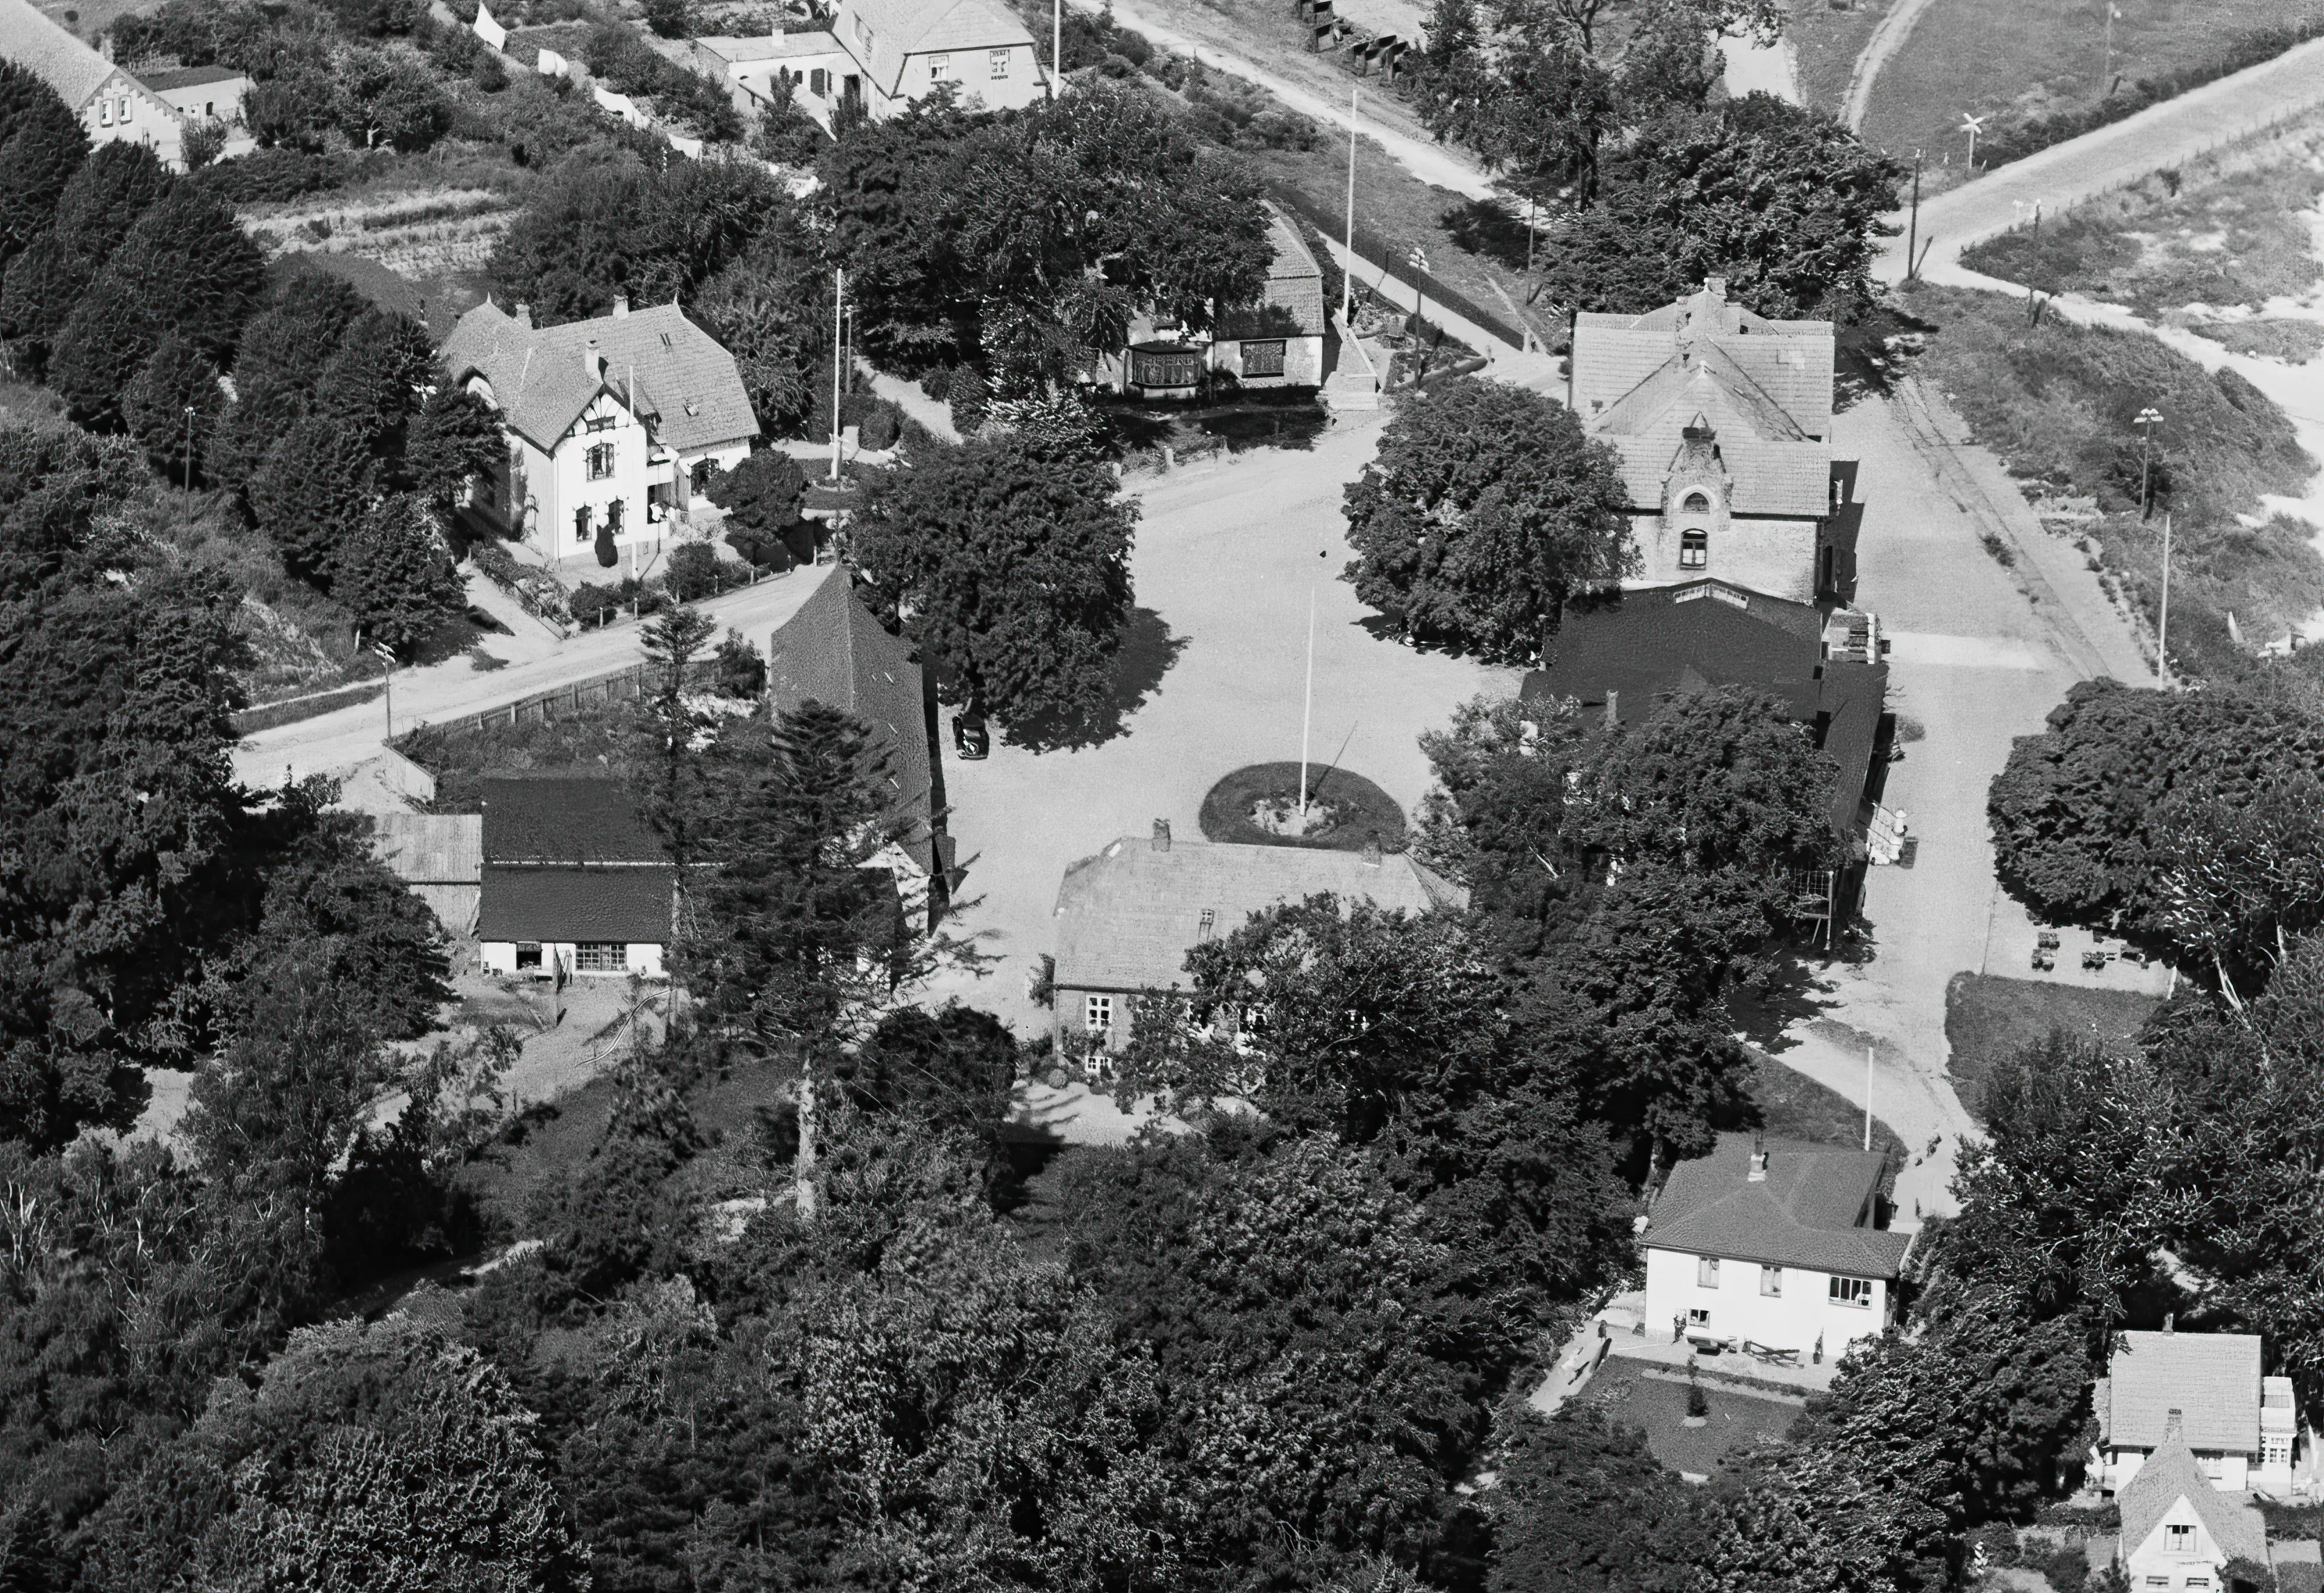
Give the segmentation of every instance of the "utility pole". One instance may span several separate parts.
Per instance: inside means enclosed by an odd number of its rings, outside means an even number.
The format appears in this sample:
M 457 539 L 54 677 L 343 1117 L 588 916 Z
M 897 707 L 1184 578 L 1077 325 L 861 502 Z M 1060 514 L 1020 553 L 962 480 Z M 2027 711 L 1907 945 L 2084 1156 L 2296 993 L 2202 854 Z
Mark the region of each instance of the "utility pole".
M 1865 1094 L 1864 1150 L 1869 1152 L 1872 1147 L 1873 1113 L 1873 1081 L 1875 1053 L 1876 1049 L 1872 1044 L 1867 1044 L 1867 1080 Z
M 395 660 L 392 649 L 383 644 L 374 642 L 374 650 L 382 657 L 383 663 L 383 676 L 386 741 L 392 744 L 393 736 L 392 701 L 392 673 Z
M 1062 73 L 1062 0 L 1053 0 L 1053 51 L 1050 78 L 1050 97 L 1053 101 L 1058 97 L 1060 92 L 1059 84 Z
M 2160 411 L 2150 406 L 2142 409 L 2132 423 L 2140 430 L 2142 454 L 2142 520 L 2151 520 L 2151 448 L 2153 428 L 2161 424 L 2163 419 Z
M 2161 602 L 2158 627 L 2158 679 L 2166 686 L 2171 681 L 2167 653 L 2168 613 L 2170 586 L 2172 516 L 2166 512 L 2163 548 Z
M 189 404 L 184 407 L 186 420 L 186 447 L 183 463 L 183 485 L 186 513 L 190 517 L 191 483 L 193 465 L 193 440 L 195 419 L 197 412 L 196 405 Z
M 1906 262 L 1908 281 L 1917 277 L 1917 220 L 1921 187 L 1922 153 L 1916 149 L 1914 155 Z M 1529 233 L 1529 261 L 1530 257 L 1530 236 Z
M 1975 169 L 1975 151 L 1977 137 L 1985 118 L 1969 115 L 1964 112 L 1962 131 L 1967 133 L 1969 140 L 1968 168 L 1973 176 Z
M 1359 89 L 1351 89 L 1345 228 L 1346 226 L 1342 313 L 1343 325 L 1351 322 L 1352 279 L 1355 256 L 1353 246 L 1353 208 L 1355 197 L 1357 124 Z M 1352 328 L 1351 323 L 1347 327 L 1348 334 L 1352 336 Z
M 1299 813 L 1303 822 L 1307 815 L 1309 799 L 1308 787 L 1309 741 L 1312 725 L 1313 676 L 1316 602 L 1314 589 L 1311 585 L 1310 617 L 1308 629 L 1305 687 L 1301 751 Z
M 842 337 L 844 268 L 835 268 L 835 367 L 832 396 L 833 405 L 831 437 L 833 452 L 832 456 L 831 480 L 835 483 L 842 478 L 843 442 L 841 432 L 841 382 L 844 359 Z

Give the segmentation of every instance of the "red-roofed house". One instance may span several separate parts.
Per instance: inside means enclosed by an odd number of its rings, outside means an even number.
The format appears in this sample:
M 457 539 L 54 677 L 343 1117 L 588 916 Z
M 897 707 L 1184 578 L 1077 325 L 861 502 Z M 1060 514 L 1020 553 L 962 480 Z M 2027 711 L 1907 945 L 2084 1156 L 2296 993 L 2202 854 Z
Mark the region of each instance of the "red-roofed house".
M 682 514 L 715 472 L 741 464 L 761 431 L 733 356 L 675 305 L 632 309 L 618 298 L 611 316 L 550 327 L 535 327 L 526 305 L 507 315 L 488 300 L 459 318 L 442 350 L 450 375 L 497 409 L 511 448 L 508 466 L 476 484 L 469 507 L 507 533 L 521 536 L 554 567 L 579 566 L 578 575 L 626 559 L 634 570 L 662 548 L 673 515 Z
M 2100 1436 L 2092 1451 L 2092 1478 L 2105 1491 L 2126 1489 L 2175 1428 L 2205 1478 L 2218 1489 L 2240 1492 L 2252 1487 L 2281 1498 L 2292 1496 L 2298 1413 L 2291 1378 L 2263 1376 L 2262 1340 L 2258 1335 L 2166 1331 L 2130 1331 L 2117 1334 L 2107 1377 L 2096 1381 L 2093 1402 Z
M 1835 1359 L 1856 1340 L 1878 1334 L 1895 1317 L 1895 1287 L 1912 1237 L 1877 1227 L 1884 1156 L 1819 1145 L 1756 1141 L 1748 1134 L 1723 1134 L 1711 1155 L 1676 1165 L 1653 1204 L 1640 1241 L 1646 1257 L 1646 1321 L 1674 1323 L 1674 1336 L 1739 1346 L 1745 1341 Z
M 1659 585 L 1713 575 L 1758 592 L 1804 602 L 1842 595 L 1853 582 L 1856 506 L 1845 502 L 1854 468 L 1833 461 L 1831 442 L 1834 332 L 1828 321 L 1771 321 L 1728 301 L 1724 279 L 1711 278 L 1696 295 L 1642 316 L 1582 314 L 1575 320 L 1567 401 L 1588 432 L 1616 449 L 1628 493 L 1639 566 L 1630 584 Z

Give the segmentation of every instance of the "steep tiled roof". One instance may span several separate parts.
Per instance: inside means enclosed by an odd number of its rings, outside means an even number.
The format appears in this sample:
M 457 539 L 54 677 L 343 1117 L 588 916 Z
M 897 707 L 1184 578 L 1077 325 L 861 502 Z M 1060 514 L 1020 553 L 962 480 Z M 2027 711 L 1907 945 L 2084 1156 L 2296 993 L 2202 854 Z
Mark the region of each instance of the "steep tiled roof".
M 482 857 L 486 865 L 540 864 L 639 864 L 665 862 L 667 854 L 638 813 L 634 802 L 620 783 L 604 776 L 494 777 L 483 781 Z
M 1203 938 L 1203 916 L 1210 914 L 1212 933 L 1222 937 L 1240 927 L 1251 914 L 1276 904 L 1330 891 L 1344 900 L 1369 899 L 1383 908 L 1417 914 L 1462 898 L 1462 893 L 1406 855 L 1391 854 L 1371 863 L 1357 853 L 1323 849 L 1182 842 L 1158 851 L 1144 837 L 1127 837 L 1067 867 L 1054 911 L 1058 922 L 1056 982 L 1065 988 L 1132 990 L 1184 985 L 1185 951 Z
M 481 373 L 510 427 L 546 450 L 554 447 L 600 391 L 608 391 L 646 421 L 656 441 L 674 449 L 687 449 L 759 436 L 759 428 L 733 356 L 673 304 L 549 327 L 530 327 L 488 301 L 462 316 L 445 343 L 443 355 L 456 382 Z M 594 338 L 604 367 L 600 376 L 588 371 L 585 352 Z
M 671 934 L 675 871 L 673 868 L 493 867 L 484 868 L 477 937 L 484 941 L 606 942 L 667 944 Z
M 769 686 L 777 708 L 789 712 L 810 699 L 848 711 L 880 730 L 891 759 L 892 797 L 924 833 L 932 821 L 931 769 L 922 673 L 905 641 L 888 633 L 853 593 L 844 570 L 830 573 L 822 585 L 770 639 Z
M 116 67 L 26 0 L 0 0 L 0 56 L 39 75 L 63 100 L 77 114 L 115 70 Z
M 1844 831 L 1852 826 L 1869 771 L 1887 684 L 1886 665 L 1820 660 L 1825 619 L 1819 610 L 1710 578 L 1670 586 L 1618 592 L 1569 610 L 1555 637 L 1548 667 L 1527 675 L 1520 691 L 1524 701 L 1544 703 L 1570 698 L 1594 709 L 1616 693 L 1618 717 L 1632 723 L 1646 717 L 1663 695 L 1704 686 L 1739 685 L 1765 689 L 1783 699 L 1794 722 L 1812 724 L 1824 714 L 1822 747 L 1841 770 L 1831 809 L 1834 824 Z
M 2170 1410 L 2181 1411 L 2186 1442 L 2196 1450 L 2256 1454 L 2259 1450 L 2262 1341 L 2257 1335 L 2139 1331 L 2121 1333 L 2096 1406 L 2103 1439 L 2112 1446 L 2144 1449 L 2162 1443 Z
M 1716 434 L 1724 464 L 1734 481 L 1731 505 L 1737 513 L 1813 518 L 1829 511 L 1833 332 L 1829 323 L 1768 321 L 1706 291 L 1640 318 L 1585 314 L 1577 318 L 1572 355 L 1573 399 L 1579 419 L 1618 450 L 1635 508 L 1658 509 L 1683 428 L 1702 418 Z
M 2203 1473 L 2187 1442 L 2172 1437 L 2144 1459 L 2136 1475 L 2116 1495 L 2121 1519 L 2121 1542 L 2126 1554 L 2137 1551 L 2183 1499 L 2218 1550 L 2222 1562 L 2241 1558 L 2264 1566 L 2268 1557 L 2264 1517 L 2256 1508 L 2214 1487 Z
M 846 0 L 835 30 L 844 48 L 856 54 L 867 75 L 887 95 L 898 94 L 908 55 L 1032 46 L 1032 35 L 1017 14 L 994 0 Z M 864 52 L 856 26 L 859 19 L 872 35 L 870 51 Z M 972 78 L 964 87 L 973 93 L 977 84 Z
M 1886 1159 L 1879 1155 L 1805 1144 L 1768 1142 L 1766 1178 L 1750 1181 L 1751 1136 L 1723 1134 L 1712 1154 L 1675 1165 L 1651 1211 L 1644 1243 L 1649 1247 L 1856 1276 L 1895 1280 L 1911 1238 L 1868 1225 Z
M 481 876 L 483 819 L 477 815 L 381 814 L 374 815 L 374 852 L 400 878 L 414 884 L 477 883 Z
M 1321 269 L 1302 237 L 1278 208 L 1269 205 L 1269 242 L 1273 253 L 1264 292 L 1259 306 L 1228 312 L 1222 319 L 1219 336 L 1225 338 L 1325 335 L 1328 326 Z

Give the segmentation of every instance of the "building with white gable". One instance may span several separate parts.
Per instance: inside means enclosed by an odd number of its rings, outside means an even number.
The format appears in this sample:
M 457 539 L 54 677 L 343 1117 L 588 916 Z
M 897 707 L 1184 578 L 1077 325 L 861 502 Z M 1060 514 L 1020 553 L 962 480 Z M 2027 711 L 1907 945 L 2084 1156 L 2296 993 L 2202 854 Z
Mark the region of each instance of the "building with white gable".
M 118 142 L 146 143 L 162 162 L 182 171 L 184 134 L 189 121 L 214 120 L 229 128 L 239 126 L 249 79 L 239 72 L 219 68 L 152 69 L 140 76 L 85 42 L 26 0 L 0 0 L 0 56 L 44 79 L 74 113 L 93 144 Z

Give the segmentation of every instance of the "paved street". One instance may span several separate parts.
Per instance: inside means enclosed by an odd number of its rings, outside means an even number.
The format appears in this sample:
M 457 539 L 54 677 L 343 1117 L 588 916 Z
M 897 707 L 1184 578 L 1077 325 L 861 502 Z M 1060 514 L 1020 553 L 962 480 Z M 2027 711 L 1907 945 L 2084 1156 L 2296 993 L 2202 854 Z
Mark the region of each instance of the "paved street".
M 600 677 L 642 660 L 642 626 L 632 622 L 586 633 L 544 647 L 537 631 L 530 635 L 510 622 L 517 639 L 485 638 L 484 651 L 511 658 L 506 668 L 479 674 L 465 654 L 434 665 L 395 672 L 393 700 L 396 732 L 510 704 L 567 684 Z M 253 787 L 272 787 L 289 771 L 294 778 L 346 769 L 378 753 L 385 727 L 383 704 L 377 699 L 244 737 L 233 748 L 235 777 Z M 823 566 L 792 571 L 698 604 L 720 627 L 739 629 L 764 652 L 770 632 L 790 617 L 836 566 Z
M 2050 215 L 2266 126 L 2276 119 L 2324 102 L 2324 40 L 2316 40 L 2243 72 L 2215 81 L 2125 120 L 2034 154 L 1923 203 L 1918 233 L 1931 266 L 1952 263 L 1963 248 L 2030 219 L 2034 205 Z M 1905 235 L 1890 240 L 1876 270 L 1883 280 L 1895 282 L 1905 275 Z
M 2142 679 L 2144 662 L 2089 572 L 2057 552 L 2066 545 L 2042 530 L 2013 488 L 1993 488 L 1991 456 L 1960 445 L 1958 431 L 1927 413 L 1915 397 L 1868 401 L 1836 419 L 1839 454 L 1860 458 L 1868 511 L 1860 558 L 1860 598 L 1894 634 L 1890 706 L 1926 729 L 1888 776 L 1886 805 L 1907 812 L 1918 843 L 1912 867 L 1871 870 L 1865 905 L 1870 960 L 1834 970 L 1815 1014 L 1793 1017 L 1771 1053 L 1856 1102 L 1864 1099 L 1867 1045 L 1874 1047 L 1873 1105 L 1914 1155 L 1896 1183 L 1899 1227 L 1952 1207 L 1947 1188 L 1960 1137 L 1975 1129 L 1946 1076 L 1944 990 L 1953 973 L 1986 967 L 1989 925 L 1997 905 L 1985 793 L 2017 736 L 2036 732 L 2073 681 L 2099 672 Z M 2006 570 L 1981 545 L 1987 529 L 2012 540 L 2023 556 Z M 1993 971 L 2021 972 L 2004 958 Z
M 1133 567 L 1138 603 L 1159 620 L 1141 626 L 1140 673 L 1170 660 L 1145 702 L 1124 718 L 1125 734 L 1099 747 L 1036 755 L 996 743 L 988 761 L 946 761 L 947 788 L 969 895 L 980 899 L 965 920 L 1001 961 L 987 980 L 958 991 L 1028 1031 L 1047 1027 L 1048 1015 L 1025 999 L 1025 977 L 1054 946 L 1051 915 L 1064 867 L 1125 834 L 1147 835 L 1153 818 L 1170 819 L 1175 836 L 1198 840 L 1200 801 L 1219 777 L 1251 762 L 1298 758 L 1308 598 L 1316 601 L 1314 753 L 1376 780 L 1411 812 L 1431 782 L 1416 737 L 1447 722 L 1452 706 L 1487 688 L 1513 691 L 1519 675 L 1439 654 L 1417 654 L 1364 628 L 1365 611 L 1338 576 L 1348 559 L 1340 491 L 1373 451 L 1384 413 L 1342 419 L 1308 452 L 1259 452 L 1149 478 L 1136 488 L 1144 508 Z

